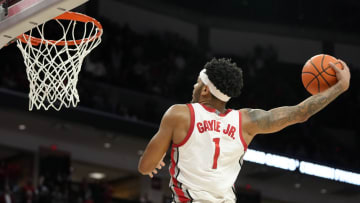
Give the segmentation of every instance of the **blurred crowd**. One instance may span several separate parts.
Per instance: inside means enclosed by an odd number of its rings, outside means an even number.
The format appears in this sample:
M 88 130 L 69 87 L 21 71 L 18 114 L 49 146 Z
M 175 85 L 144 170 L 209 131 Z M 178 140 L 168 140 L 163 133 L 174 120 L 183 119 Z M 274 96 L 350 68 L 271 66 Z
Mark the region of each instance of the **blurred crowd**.
M 174 99 L 189 99 L 188 95 L 184 94 L 183 87 L 190 83 L 194 83 L 194 73 L 202 67 L 205 58 L 204 53 L 190 42 L 182 38 L 175 33 L 149 33 L 145 35 L 136 33 L 127 25 L 120 26 L 105 19 L 101 19 L 104 29 L 111 26 L 111 29 L 107 29 L 107 33 L 103 38 L 101 48 L 95 49 L 85 62 L 83 77 L 88 77 L 114 85 L 119 86 L 146 93 L 164 96 Z
M 107 31 L 103 37 L 103 41 L 86 59 L 82 70 L 80 74 L 78 88 L 81 101 L 81 105 L 123 116 L 129 119 L 158 123 L 163 112 L 152 112 L 150 107 L 168 105 L 161 102 L 167 100 L 177 103 L 185 103 L 191 100 L 192 90 L 198 74 L 206 62 L 213 57 L 221 57 L 221 55 L 212 53 L 208 50 L 203 50 L 196 45 L 174 33 L 156 33 L 138 34 L 127 25 L 120 25 L 104 19 L 99 19 Z M 360 153 L 359 149 L 351 144 L 360 143 L 360 135 L 359 119 L 354 112 L 360 112 L 359 105 L 359 80 L 353 80 L 349 91 L 324 110 L 314 118 L 303 124 L 298 125 L 271 136 L 258 136 L 250 146 L 257 149 L 319 162 L 345 169 L 355 169 L 360 168 L 360 164 L 355 155 Z M 238 98 L 232 99 L 229 104 L 229 108 L 241 108 L 245 107 L 267 109 L 287 105 L 295 105 L 309 96 L 301 84 L 300 75 L 302 64 L 287 64 L 279 62 L 276 49 L 270 45 L 266 46 L 258 46 L 246 56 L 228 55 L 224 57 L 230 57 L 244 70 L 244 89 L 242 95 Z M 22 56 L 15 46 L 11 45 L 5 49 L 0 50 L 2 65 L 0 72 L 0 86 L 28 93 L 28 83 L 24 69 Z M 131 103 L 133 93 L 141 94 L 141 99 L 136 101 L 139 105 L 135 107 L 124 103 Z M 352 67 L 352 78 L 360 78 L 358 64 L 348 64 Z M 154 97 L 161 98 L 153 101 Z
M 55 178 L 45 178 L 45 176 L 40 176 L 37 184 L 32 183 L 33 177 L 30 175 L 24 175 L 23 169 L 19 168 L 19 164 L 2 164 L 0 171 L 0 203 L 107 203 L 114 202 L 112 199 L 112 190 L 108 183 L 93 182 L 89 183 L 85 178 L 82 183 L 72 182 L 69 178 L 61 177 L 60 175 Z

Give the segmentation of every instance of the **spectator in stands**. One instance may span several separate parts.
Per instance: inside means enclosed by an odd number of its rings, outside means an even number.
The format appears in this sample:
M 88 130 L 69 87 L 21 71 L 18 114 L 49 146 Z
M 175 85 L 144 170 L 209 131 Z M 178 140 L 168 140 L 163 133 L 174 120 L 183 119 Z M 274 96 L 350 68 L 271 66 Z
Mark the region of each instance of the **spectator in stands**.
M 0 203 L 15 203 L 15 201 L 11 190 L 10 189 L 9 184 L 8 186 L 6 183 L 4 192 L 0 197 Z
M 36 199 L 36 195 L 35 190 L 33 184 L 31 180 L 28 180 L 25 185 L 23 189 L 23 199 L 22 197 L 23 201 L 21 202 L 26 203 L 34 203 Z

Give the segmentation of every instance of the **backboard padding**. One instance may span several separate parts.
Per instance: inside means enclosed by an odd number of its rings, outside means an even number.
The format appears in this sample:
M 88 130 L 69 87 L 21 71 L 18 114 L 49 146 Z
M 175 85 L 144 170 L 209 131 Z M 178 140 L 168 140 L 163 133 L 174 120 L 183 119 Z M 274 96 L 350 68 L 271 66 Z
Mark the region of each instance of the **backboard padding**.
M 0 22 L 0 49 L 10 41 L 22 34 L 28 31 L 38 25 L 42 24 L 47 21 L 55 17 L 60 15 L 65 12 L 70 10 L 88 1 L 89 0 L 23 0 L 8 8 L 8 15 L 5 19 Z

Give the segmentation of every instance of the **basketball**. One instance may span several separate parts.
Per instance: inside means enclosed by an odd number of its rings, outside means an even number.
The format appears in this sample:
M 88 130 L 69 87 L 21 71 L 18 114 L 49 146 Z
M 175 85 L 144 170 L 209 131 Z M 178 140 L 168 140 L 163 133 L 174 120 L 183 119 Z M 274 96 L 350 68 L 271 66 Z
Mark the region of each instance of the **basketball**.
M 307 91 L 313 95 L 321 92 L 327 89 L 333 85 L 337 82 L 336 73 L 330 65 L 330 62 L 334 63 L 339 69 L 343 69 L 342 64 L 334 57 L 329 55 L 323 54 L 322 54 L 311 57 L 305 64 L 302 70 L 302 82 Z

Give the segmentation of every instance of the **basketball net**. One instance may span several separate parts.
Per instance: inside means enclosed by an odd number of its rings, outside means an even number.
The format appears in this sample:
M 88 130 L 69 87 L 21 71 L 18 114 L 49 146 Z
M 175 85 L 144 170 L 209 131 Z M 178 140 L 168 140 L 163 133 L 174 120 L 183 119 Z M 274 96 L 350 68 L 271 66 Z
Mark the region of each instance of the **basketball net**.
M 31 111 L 35 106 L 38 110 L 42 108 L 47 110 L 51 107 L 58 111 L 64 106 L 67 108 L 71 106 L 76 107 L 80 100 L 76 87 L 78 80 L 78 75 L 81 69 L 84 57 L 100 44 L 103 31 L 100 23 L 94 19 L 79 13 L 68 12 L 54 19 L 59 25 L 63 32 L 63 37 L 57 40 L 49 40 L 45 39 L 44 27 L 46 23 L 35 27 L 28 34 L 24 34 L 18 37 L 17 46 L 20 50 L 24 58 L 24 62 L 26 66 L 27 77 L 30 83 L 29 102 L 29 110 Z M 82 39 L 76 39 L 75 34 L 78 22 L 82 22 L 84 31 Z M 40 34 L 39 38 L 31 36 L 35 30 Z M 67 20 L 71 21 L 65 27 L 60 20 Z

